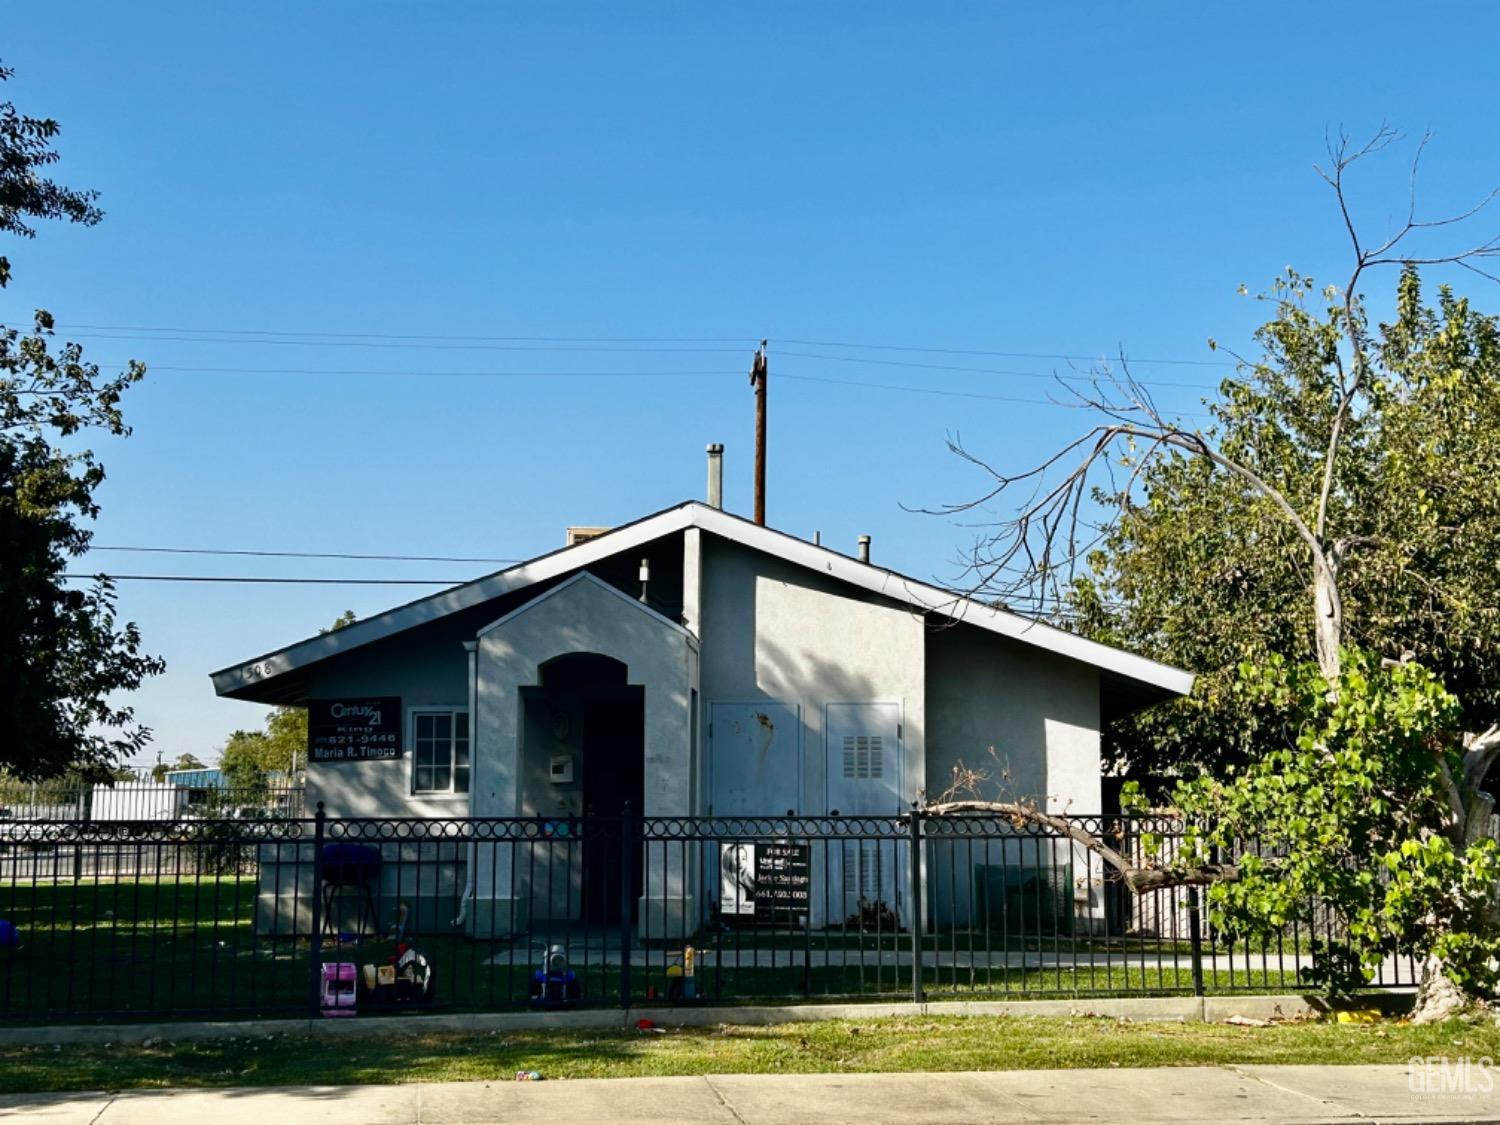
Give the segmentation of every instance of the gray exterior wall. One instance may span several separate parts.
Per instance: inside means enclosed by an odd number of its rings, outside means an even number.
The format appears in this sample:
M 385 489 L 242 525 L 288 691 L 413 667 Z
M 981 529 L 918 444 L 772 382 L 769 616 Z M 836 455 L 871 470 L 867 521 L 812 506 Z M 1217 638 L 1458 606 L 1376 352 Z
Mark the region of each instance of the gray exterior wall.
M 709 535 L 703 537 L 701 690 L 703 702 L 787 702 L 801 705 L 803 770 L 802 814 L 826 813 L 825 705 L 840 702 L 898 702 L 902 705 L 904 774 L 900 786 L 901 799 L 911 801 L 923 785 L 925 629 L 923 619 L 893 600 L 879 598 L 812 571 Z
M 537 682 L 537 664 L 571 651 L 603 652 L 629 665 L 629 681 L 647 687 L 646 814 L 705 813 L 714 742 L 704 727 L 712 703 L 785 704 L 798 708 L 801 795 L 797 812 L 813 816 L 828 812 L 826 707 L 834 703 L 894 703 L 901 713 L 901 804 L 946 789 L 956 761 L 996 769 L 987 752 L 992 745 L 1007 771 L 1006 796 L 1035 799 L 1051 811 L 1096 812 L 1100 809 L 1100 676 L 1095 668 L 965 624 L 936 629 L 904 604 L 708 533 L 657 543 L 652 598 L 671 602 L 675 590 L 702 652 L 660 621 L 589 583 L 562 593 L 485 638 L 479 654 L 478 708 L 471 725 L 475 815 L 554 815 L 572 810 L 552 803 L 578 799 L 577 785 L 558 788 L 546 782 L 544 749 L 554 749 L 550 732 L 529 730 L 519 688 Z M 314 765 L 308 770 L 309 807 L 322 800 L 331 816 L 466 816 L 469 796 L 412 796 L 409 710 L 424 707 L 470 707 L 469 643 L 481 629 L 543 593 L 535 588 L 330 659 L 309 671 L 308 697 L 399 695 L 407 750 L 399 761 Z M 964 902 L 977 866 L 1023 863 L 1066 870 L 1077 891 L 1077 916 L 1086 926 L 1102 916 L 1097 866 L 1087 855 L 1039 855 L 1031 844 L 977 857 L 939 843 L 926 851 L 929 914 L 941 925 L 972 920 L 955 916 L 950 885 Z M 687 890 L 687 914 L 710 872 L 689 866 L 646 894 L 645 909 L 666 914 L 671 898 Z M 422 910 L 448 916 L 468 877 L 464 857 L 455 855 Z M 565 916 L 577 909 L 573 887 L 536 912 Z M 687 564 L 673 575 L 666 557 L 687 547 Z M 687 921 L 661 918 L 657 933 Z M 486 903 L 497 914 L 511 904 Z
M 409 716 L 412 708 L 437 707 L 468 708 L 468 657 L 462 642 L 473 639 L 473 627 L 465 622 L 439 621 L 385 641 L 354 650 L 314 668 L 308 694 L 311 699 L 387 695 L 401 697 L 405 754 L 399 760 L 368 762 L 310 763 L 307 772 L 307 805 L 310 811 L 322 800 L 329 816 L 383 816 L 461 817 L 468 815 L 468 796 L 416 796 L 411 793 L 413 759 Z
M 1033 800 L 1049 812 L 1100 813 L 1099 674 L 1095 668 L 1000 638 L 973 627 L 959 624 L 929 634 L 926 690 L 928 706 L 926 782 L 931 793 L 940 794 L 950 785 L 952 768 L 959 762 L 995 775 L 982 799 Z M 1102 875 L 1096 858 L 1072 846 L 1029 839 L 970 847 L 961 841 L 936 842 L 929 846 L 927 883 L 938 924 L 969 924 L 965 907 L 977 899 L 968 892 L 977 869 L 988 866 L 1012 879 L 1056 879 L 1073 900 L 1075 924 L 1081 931 L 1101 926 L 1103 918 Z
M 991 746 L 1011 775 L 1006 787 L 1008 797 L 1035 799 L 1051 812 L 1098 812 L 1100 808 L 1099 675 L 1092 667 L 1012 642 L 967 625 L 932 630 L 928 638 L 926 687 L 928 719 L 926 784 L 933 794 L 948 787 L 952 767 L 960 760 L 971 766 L 995 768 L 987 752 Z

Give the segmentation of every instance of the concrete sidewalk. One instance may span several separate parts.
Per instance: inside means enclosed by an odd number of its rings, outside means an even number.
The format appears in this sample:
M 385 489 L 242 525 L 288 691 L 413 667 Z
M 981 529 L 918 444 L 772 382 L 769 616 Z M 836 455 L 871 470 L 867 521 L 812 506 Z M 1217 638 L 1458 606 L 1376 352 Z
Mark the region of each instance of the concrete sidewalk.
M 0 1118 L 43 1121 L 53 1125 L 262 1125 L 315 1120 L 340 1125 L 501 1122 L 576 1125 L 604 1122 L 674 1125 L 703 1122 L 744 1125 L 803 1122 L 813 1125 L 933 1125 L 937 1123 L 1106 1122 L 1117 1125 L 1139 1122 L 1500 1122 L 1500 1094 L 1413 1093 L 1405 1066 L 1340 1066 L 1263 1066 L 929 1074 L 763 1075 L 518 1082 L 506 1081 L 390 1086 L 277 1088 L 0 1097 Z

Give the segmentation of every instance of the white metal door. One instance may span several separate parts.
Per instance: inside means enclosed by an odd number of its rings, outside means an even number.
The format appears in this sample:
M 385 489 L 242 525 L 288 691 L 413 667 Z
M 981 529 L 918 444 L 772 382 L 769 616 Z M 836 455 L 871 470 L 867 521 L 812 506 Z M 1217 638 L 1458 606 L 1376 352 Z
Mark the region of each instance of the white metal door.
M 901 801 L 901 749 L 900 706 L 896 703 L 832 703 L 827 705 L 825 726 L 826 746 L 827 810 L 846 815 L 868 815 L 891 816 L 904 812 Z
M 710 814 L 717 817 L 736 816 L 773 817 L 801 811 L 802 771 L 800 705 L 789 703 L 753 703 L 711 702 L 709 708 L 709 746 Z
M 847 817 L 871 816 L 890 817 L 904 812 L 901 802 L 902 757 L 900 704 L 894 703 L 836 703 L 825 706 L 825 771 L 828 812 Z M 900 914 L 902 897 L 899 878 L 905 847 L 893 839 L 846 840 L 838 845 L 838 861 L 830 864 L 831 897 L 838 915 L 826 921 L 834 925 L 860 918 L 865 926 L 887 926 L 882 916 L 888 911 Z

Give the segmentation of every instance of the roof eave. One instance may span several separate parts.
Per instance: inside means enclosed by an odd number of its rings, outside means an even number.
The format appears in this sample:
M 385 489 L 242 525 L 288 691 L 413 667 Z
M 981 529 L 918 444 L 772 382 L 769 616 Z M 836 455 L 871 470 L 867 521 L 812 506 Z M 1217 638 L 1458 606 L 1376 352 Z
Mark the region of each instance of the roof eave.
M 671 533 L 695 527 L 784 559 L 925 612 L 939 614 L 1099 668 L 1102 673 L 1124 677 L 1170 695 L 1188 695 L 1194 682 L 1192 673 L 1084 638 L 1004 609 L 992 607 L 692 500 L 647 516 L 575 546 L 565 548 L 395 608 L 333 632 L 319 634 L 283 649 L 210 673 L 217 695 L 272 702 L 279 692 L 264 690 L 271 682 L 324 659 L 509 593 L 565 574 Z
M 353 649 L 540 582 L 548 580 L 688 526 L 691 522 L 687 503 L 651 515 L 574 546 L 564 548 L 409 603 L 328 633 L 318 635 L 209 674 L 217 695 L 252 700 L 257 686 L 347 650 Z

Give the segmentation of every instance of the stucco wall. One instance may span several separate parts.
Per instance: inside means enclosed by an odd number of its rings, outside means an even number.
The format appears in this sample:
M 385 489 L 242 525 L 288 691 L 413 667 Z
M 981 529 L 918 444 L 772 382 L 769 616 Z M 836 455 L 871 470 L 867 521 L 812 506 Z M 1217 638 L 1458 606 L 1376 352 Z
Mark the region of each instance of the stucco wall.
M 927 786 L 938 794 L 949 785 L 951 767 L 958 761 L 995 770 L 987 750 L 991 747 L 1011 775 L 1005 784 L 1009 797 L 1040 800 L 1049 811 L 1098 812 L 1100 807 L 1099 682 L 1096 669 L 962 624 L 931 631 L 927 647 Z
M 1099 676 L 1091 667 L 960 624 L 929 634 L 927 670 L 927 782 L 930 793 L 939 794 L 950 785 L 952 768 L 958 761 L 993 774 L 982 798 L 1033 800 L 1050 812 L 1095 813 L 1100 812 Z M 1079 928 L 1097 928 L 1104 915 L 1097 860 L 1079 850 L 1049 840 L 1028 839 L 1011 842 L 934 841 L 928 848 L 928 883 L 939 924 L 970 922 L 977 868 L 992 867 L 994 876 L 1016 879 L 1055 878 L 1065 883 Z
M 712 535 L 703 536 L 701 692 L 704 703 L 776 701 L 801 704 L 803 731 L 803 806 L 798 812 L 815 815 L 826 811 L 824 706 L 828 703 L 889 701 L 902 703 L 904 769 L 900 797 L 909 802 L 923 783 L 925 625 L 899 603 L 872 595 L 790 563 L 754 552 Z
M 415 707 L 468 707 L 468 657 L 462 642 L 473 639 L 473 624 L 463 621 L 439 621 L 379 643 L 361 647 L 316 667 L 309 688 L 310 698 L 400 696 L 402 709 L 404 755 L 398 760 L 369 762 L 310 763 L 307 777 L 308 809 L 323 801 L 330 816 L 398 816 L 459 817 L 468 815 L 468 795 L 418 797 L 411 794 L 413 753 L 410 743 L 409 711 Z

